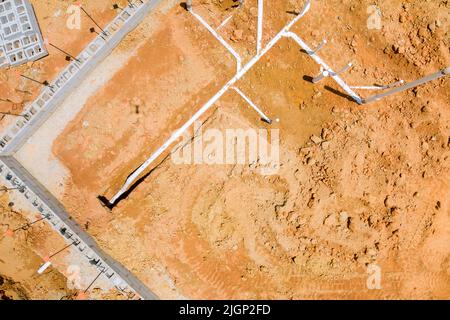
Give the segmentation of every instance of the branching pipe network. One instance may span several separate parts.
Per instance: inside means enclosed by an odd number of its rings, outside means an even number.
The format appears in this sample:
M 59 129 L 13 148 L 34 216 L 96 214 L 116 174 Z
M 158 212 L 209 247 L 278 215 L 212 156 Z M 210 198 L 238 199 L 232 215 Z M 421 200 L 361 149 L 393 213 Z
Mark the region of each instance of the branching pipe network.
M 111 205 L 115 204 L 117 200 L 121 197 L 144 171 L 162 154 L 169 148 L 171 144 L 178 140 L 187 129 L 206 112 L 231 88 L 235 90 L 259 113 L 264 120 L 270 123 L 270 119 L 247 97 L 240 90 L 233 87 L 235 83 L 239 80 L 283 37 L 288 37 L 293 39 L 314 61 L 320 65 L 322 70 L 325 70 L 325 76 L 330 76 L 353 100 L 359 104 L 369 103 L 389 95 L 409 89 L 444 76 L 450 74 L 450 67 L 428 76 L 405 85 L 401 86 L 402 82 L 397 82 L 388 86 L 380 87 L 380 89 L 387 89 L 394 88 L 386 92 L 363 99 L 349 86 L 344 81 L 339 75 L 351 67 L 351 63 L 347 65 L 338 72 L 334 72 L 316 53 L 327 43 L 323 41 L 316 50 L 312 50 L 298 35 L 290 31 L 293 25 L 310 10 L 311 4 L 311 0 L 307 0 L 303 10 L 289 23 L 263 48 L 260 41 L 262 37 L 262 28 L 263 0 L 258 0 L 259 5 L 257 47 L 257 54 L 245 66 L 241 68 L 241 61 L 240 57 L 228 43 L 197 14 L 192 9 L 191 3 L 189 0 L 187 8 L 201 23 L 212 34 L 231 52 L 236 59 L 238 64 L 237 73 L 179 129 L 175 131 L 165 143 L 157 150 L 140 166 L 129 176 L 120 190 L 109 201 Z M 365 87 L 371 89 L 376 87 Z
M 343 80 L 338 73 L 334 72 L 307 44 L 296 34 L 292 32 L 286 32 L 283 36 L 291 38 L 306 52 L 310 54 L 308 55 L 326 71 L 326 75 L 332 77 L 341 88 L 355 101 L 359 104 L 362 104 L 363 102 L 359 95 L 350 88 Z M 346 66 L 343 70 L 346 68 L 351 67 L 351 64 Z M 320 80 L 319 78 L 315 81 Z
M 180 138 L 187 129 L 206 112 L 240 79 L 279 41 L 292 26 L 310 10 L 311 0 L 307 0 L 307 1 L 302 11 L 271 40 L 263 50 L 249 61 L 243 68 L 239 69 L 235 76 L 231 79 L 203 106 L 179 129 L 175 131 L 165 143 L 157 150 L 140 166 L 128 177 L 122 187 L 108 202 L 113 206 L 119 198 L 125 193 L 142 173 L 176 141 Z M 211 27 L 204 22 L 206 27 L 215 32 Z M 192 10 L 189 11 L 194 14 Z M 204 21 L 198 16 L 201 20 Z
M 233 55 L 236 60 L 237 64 L 237 71 L 241 70 L 242 63 L 240 55 L 225 41 L 225 39 L 218 34 L 201 16 L 194 12 L 194 11 L 191 6 L 189 10 L 190 13 L 207 29 L 223 46 Z

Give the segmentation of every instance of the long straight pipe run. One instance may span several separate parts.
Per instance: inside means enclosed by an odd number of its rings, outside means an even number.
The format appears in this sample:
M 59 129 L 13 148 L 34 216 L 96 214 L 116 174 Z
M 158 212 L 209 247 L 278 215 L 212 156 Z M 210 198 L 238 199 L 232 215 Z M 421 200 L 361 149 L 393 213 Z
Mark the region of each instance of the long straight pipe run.
M 257 54 L 260 54 L 262 47 L 263 24 L 264 6 L 264 0 L 258 0 L 258 15 L 257 34 Z
M 290 29 L 295 23 L 309 11 L 311 3 L 311 0 L 307 0 L 307 1 L 301 13 L 297 16 L 275 36 L 261 52 L 261 53 L 253 58 L 231 79 L 203 106 L 179 129 L 174 132 L 169 139 L 129 176 L 122 187 L 109 202 L 112 206 L 125 193 L 134 182 L 149 166 L 152 163 L 176 141 L 180 138 L 187 129 L 216 103 L 223 95 L 231 87 L 249 71 Z
M 448 67 L 435 73 L 429 75 L 417 80 L 406 84 L 400 87 L 397 87 L 386 92 L 379 94 L 371 96 L 365 99 L 363 99 L 363 103 L 365 104 L 373 102 L 381 99 L 390 95 L 404 91 L 418 86 L 437 79 L 445 76 L 449 74 L 450 74 L 450 67 Z

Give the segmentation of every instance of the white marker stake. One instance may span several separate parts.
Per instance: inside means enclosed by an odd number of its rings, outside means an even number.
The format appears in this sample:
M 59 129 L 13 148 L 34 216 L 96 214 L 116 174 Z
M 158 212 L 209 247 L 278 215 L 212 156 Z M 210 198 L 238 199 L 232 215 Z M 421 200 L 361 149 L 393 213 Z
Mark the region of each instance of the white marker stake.
M 47 268 L 48 270 L 48 267 L 50 267 L 52 263 L 49 261 L 46 262 L 39 268 L 37 272 L 38 274 L 42 274 Z

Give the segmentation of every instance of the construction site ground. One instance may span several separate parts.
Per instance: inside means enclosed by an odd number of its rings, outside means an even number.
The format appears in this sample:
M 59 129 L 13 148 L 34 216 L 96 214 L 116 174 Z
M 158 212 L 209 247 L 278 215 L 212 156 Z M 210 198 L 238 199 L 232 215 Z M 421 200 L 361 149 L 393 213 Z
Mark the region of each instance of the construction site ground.
M 84 226 L 104 250 L 130 270 L 162 299 L 357 299 L 437 299 L 450 297 L 450 232 L 449 186 L 450 116 L 449 77 L 362 107 L 338 94 L 341 90 L 330 78 L 314 85 L 306 78 L 319 74 L 319 67 L 291 40 L 283 39 L 236 84 L 275 122 L 265 125 L 243 99 L 230 89 L 201 119 L 204 129 L 255 128 L 280 129 L 280 169 L 276 175 L 262 175 L 257 164 L 235 165 L 175 164 L 167 152 L 146 172 L 151 173 L 111 210 L 102 205 L 97 196 L 111 197 L 135 169 L 224 85 L 235 74 L 235 60 L 217 40 L 175 1 L 165 1 L 118 46 L 65 101 L 17 154 L 19 161 L 59 199 L 77 222 Z M 400 79 L 413 80 L 450 65 L 449 42 L 450 4 L 446 1 L 392 0 L 380 2 L 382 29 L 367 29 L 369 0 L 315 0 L 308 14 L 291 29 L 314 48 L 325 38 L 329 41 L 319 54 L 337 70 L 350 61 L 355 66 L 342 77 L 351 85 L 389 84 Z M 45 225 L 36 225 L 13 238 L 0 238 L 0 298 L 71 298 L 76 290 L 84 288 L 96 275 L 69 251 L 61 254 L 51 271 L 39 277 L 35 272 L 45 256 L 65 246 L 62 240 Z M 214 28 L 232 14 L 232 19 L 219 31 L 247 62 L 256 52 L 257 0 L 246 1 L 242 8 L 232 8 L 234 1 L 197 1 L 196 10 Z M 90 22 L 83 19 L 81 30 L 66 31 L 65 2 L 32 0 L 44 37 L 77 54 L 94 37 L 89 32 Z M 41 88 L 16 76 L 17 70 L 0 71 L 0 92 L 18 104 L 0 103 L 0 110 L 21 112 L 22 102 L 31 101 Z M 303 1 L 266 1 L 263 44 L 267 43 L 303 5 Z M 19 72 L 50 81 L 66 63 L 64 55 L 52 54 L 46 58 L 19 68 Z M 1 196 L 2 231 L 20 225 L 31 214 L 6 193 Z M 81 1 L 102 25 L 113 19 L 112 0 Z M 375 263 L 382 271 L 381 289 L 371 290 L 367 286 L 367 266 Z M 121 298 L 113 291 L 94 290 L 93 298 Z M 81 279 L 73 284 L 73 265 L 81 266 Z M 0 123 L 3 128 L 11 120 L 6 116 Z M 99 280 L 98 288 L 109 287 Z

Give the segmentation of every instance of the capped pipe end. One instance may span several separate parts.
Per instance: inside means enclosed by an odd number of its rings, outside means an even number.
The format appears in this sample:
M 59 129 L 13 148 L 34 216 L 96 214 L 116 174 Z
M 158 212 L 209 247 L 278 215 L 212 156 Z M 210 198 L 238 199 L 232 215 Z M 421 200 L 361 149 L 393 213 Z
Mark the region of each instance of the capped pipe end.
M 107 209 L 111 211 L 114 207 L 115 206 L 114 202 L 112 203 L 104 196 L 99 196 L 97 197 L 100 202 L 101 202 L 102 206 L 106 207 Z
M 265 118 L 261 118 L 262 121 L 268 123 L 268 124 L 272 124 L 273 121 L 271 119 Z

